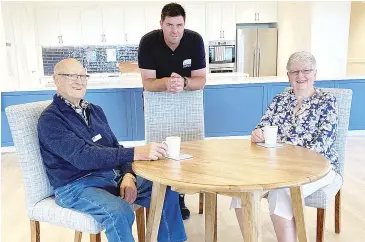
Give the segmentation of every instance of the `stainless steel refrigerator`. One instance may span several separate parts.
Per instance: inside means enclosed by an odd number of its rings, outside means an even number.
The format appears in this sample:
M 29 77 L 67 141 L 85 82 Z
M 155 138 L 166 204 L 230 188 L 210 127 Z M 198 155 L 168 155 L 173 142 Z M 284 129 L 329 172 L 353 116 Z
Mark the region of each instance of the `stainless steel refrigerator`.
M 269 76 L 277 76 L 277 36 L 278 32 L 276 23 L 271 23 L 267 24 L 236 24 L 236 71 L 249 74 L 250 77 Z

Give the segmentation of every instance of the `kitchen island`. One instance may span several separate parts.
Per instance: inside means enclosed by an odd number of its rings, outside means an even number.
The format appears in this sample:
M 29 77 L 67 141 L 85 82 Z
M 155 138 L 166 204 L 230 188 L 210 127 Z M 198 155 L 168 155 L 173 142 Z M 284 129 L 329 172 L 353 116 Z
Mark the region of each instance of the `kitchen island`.
M 286 77 L 258 77 L 250 78 L 238 73 L 228 74 L 209 74 L 204 92 L 205 137 L 240 136 L 249 135 L 260 119 L 273 97 L 278 93 L 283 91 L 289 84 Z M 90 78 L 86 100 L 101 106 L 105 112 L 111 127 L 119 141 L 137 141 L 144 140 L 144 122 L 142 88 L 142 81 L 138 75 L 122 75 L 111 77 L 106 76 Z M 338 78 L 318 77 L 315 86 L 320 87 L 352 89 L 353 95 L 349 130 L 365 130 L 365 77 L 346 77 Z M 56 89 L 51 82 L 39 88 L 24 90 L 15 90 L 2 92 L 1 115 L 2 122 L 1 147 L 13 146 L 13 143 L 4 109 L 11 105 L 52 99 Z

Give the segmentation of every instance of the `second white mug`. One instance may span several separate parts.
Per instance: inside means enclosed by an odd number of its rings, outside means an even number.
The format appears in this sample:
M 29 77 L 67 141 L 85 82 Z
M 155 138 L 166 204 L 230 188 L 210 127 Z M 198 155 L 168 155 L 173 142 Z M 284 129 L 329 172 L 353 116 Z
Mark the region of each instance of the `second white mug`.
M 278 126 L 265 126 L 264 129 L 264 134 L 265 144 L 270 145 L 276 145 L 277 141 Z

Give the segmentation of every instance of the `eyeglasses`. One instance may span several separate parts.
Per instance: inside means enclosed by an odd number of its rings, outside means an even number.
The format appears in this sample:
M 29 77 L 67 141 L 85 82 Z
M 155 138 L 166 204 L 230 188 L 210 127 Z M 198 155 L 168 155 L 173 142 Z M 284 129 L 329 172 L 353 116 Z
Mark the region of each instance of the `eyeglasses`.
M 59 75 L 64 76 L 68 78 L 70 81 L 75 82 L 78 80 L 79 77 L 81 81 L 86 82 L 90 77 L 90 75 L 86 75 L 70 74 L 62 73 L 60 74 L 56 74 Z
M 300 71 L 303 75 L 307 75 L 309 74 L 314 70 L 312 69 L 302 69 L 304 70 L 289 71 L 288 70 L 289 74 L 294 75 L 299 75 Z

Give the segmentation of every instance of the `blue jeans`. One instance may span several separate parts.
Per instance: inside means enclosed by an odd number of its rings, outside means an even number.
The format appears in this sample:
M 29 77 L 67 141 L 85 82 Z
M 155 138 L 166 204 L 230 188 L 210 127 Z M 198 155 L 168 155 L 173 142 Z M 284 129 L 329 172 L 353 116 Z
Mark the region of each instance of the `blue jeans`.
M 71 183 L 62 187 L 55 189 L 55 195 L 56 203 L 62 207 L 67 208 L 71 208 L 84 213 L 89 214 L 99 223 L 103 225 L 106 230 L 105 232 L 109 242 L 127 242 L 134 241 L 132 234 L 132 225 L 134 221 L 134 213 L 131 206 L 125 200 L 120 198 L 119 186 L 122 177 L 117 170 L 110 170 L 106 171 L 97 171 L 78 179 Z M 163 242 L 179 242 L 187 240 L 179 205 L 178 193 L 173 191 L 168 187 L 166 193 L 161 219 L 158 236 L 158 241 Z M 152 182 L 137 176 L 137 198 L 135 203 L 144 207 L 149 207 L 150 203 L 152 187 Z

